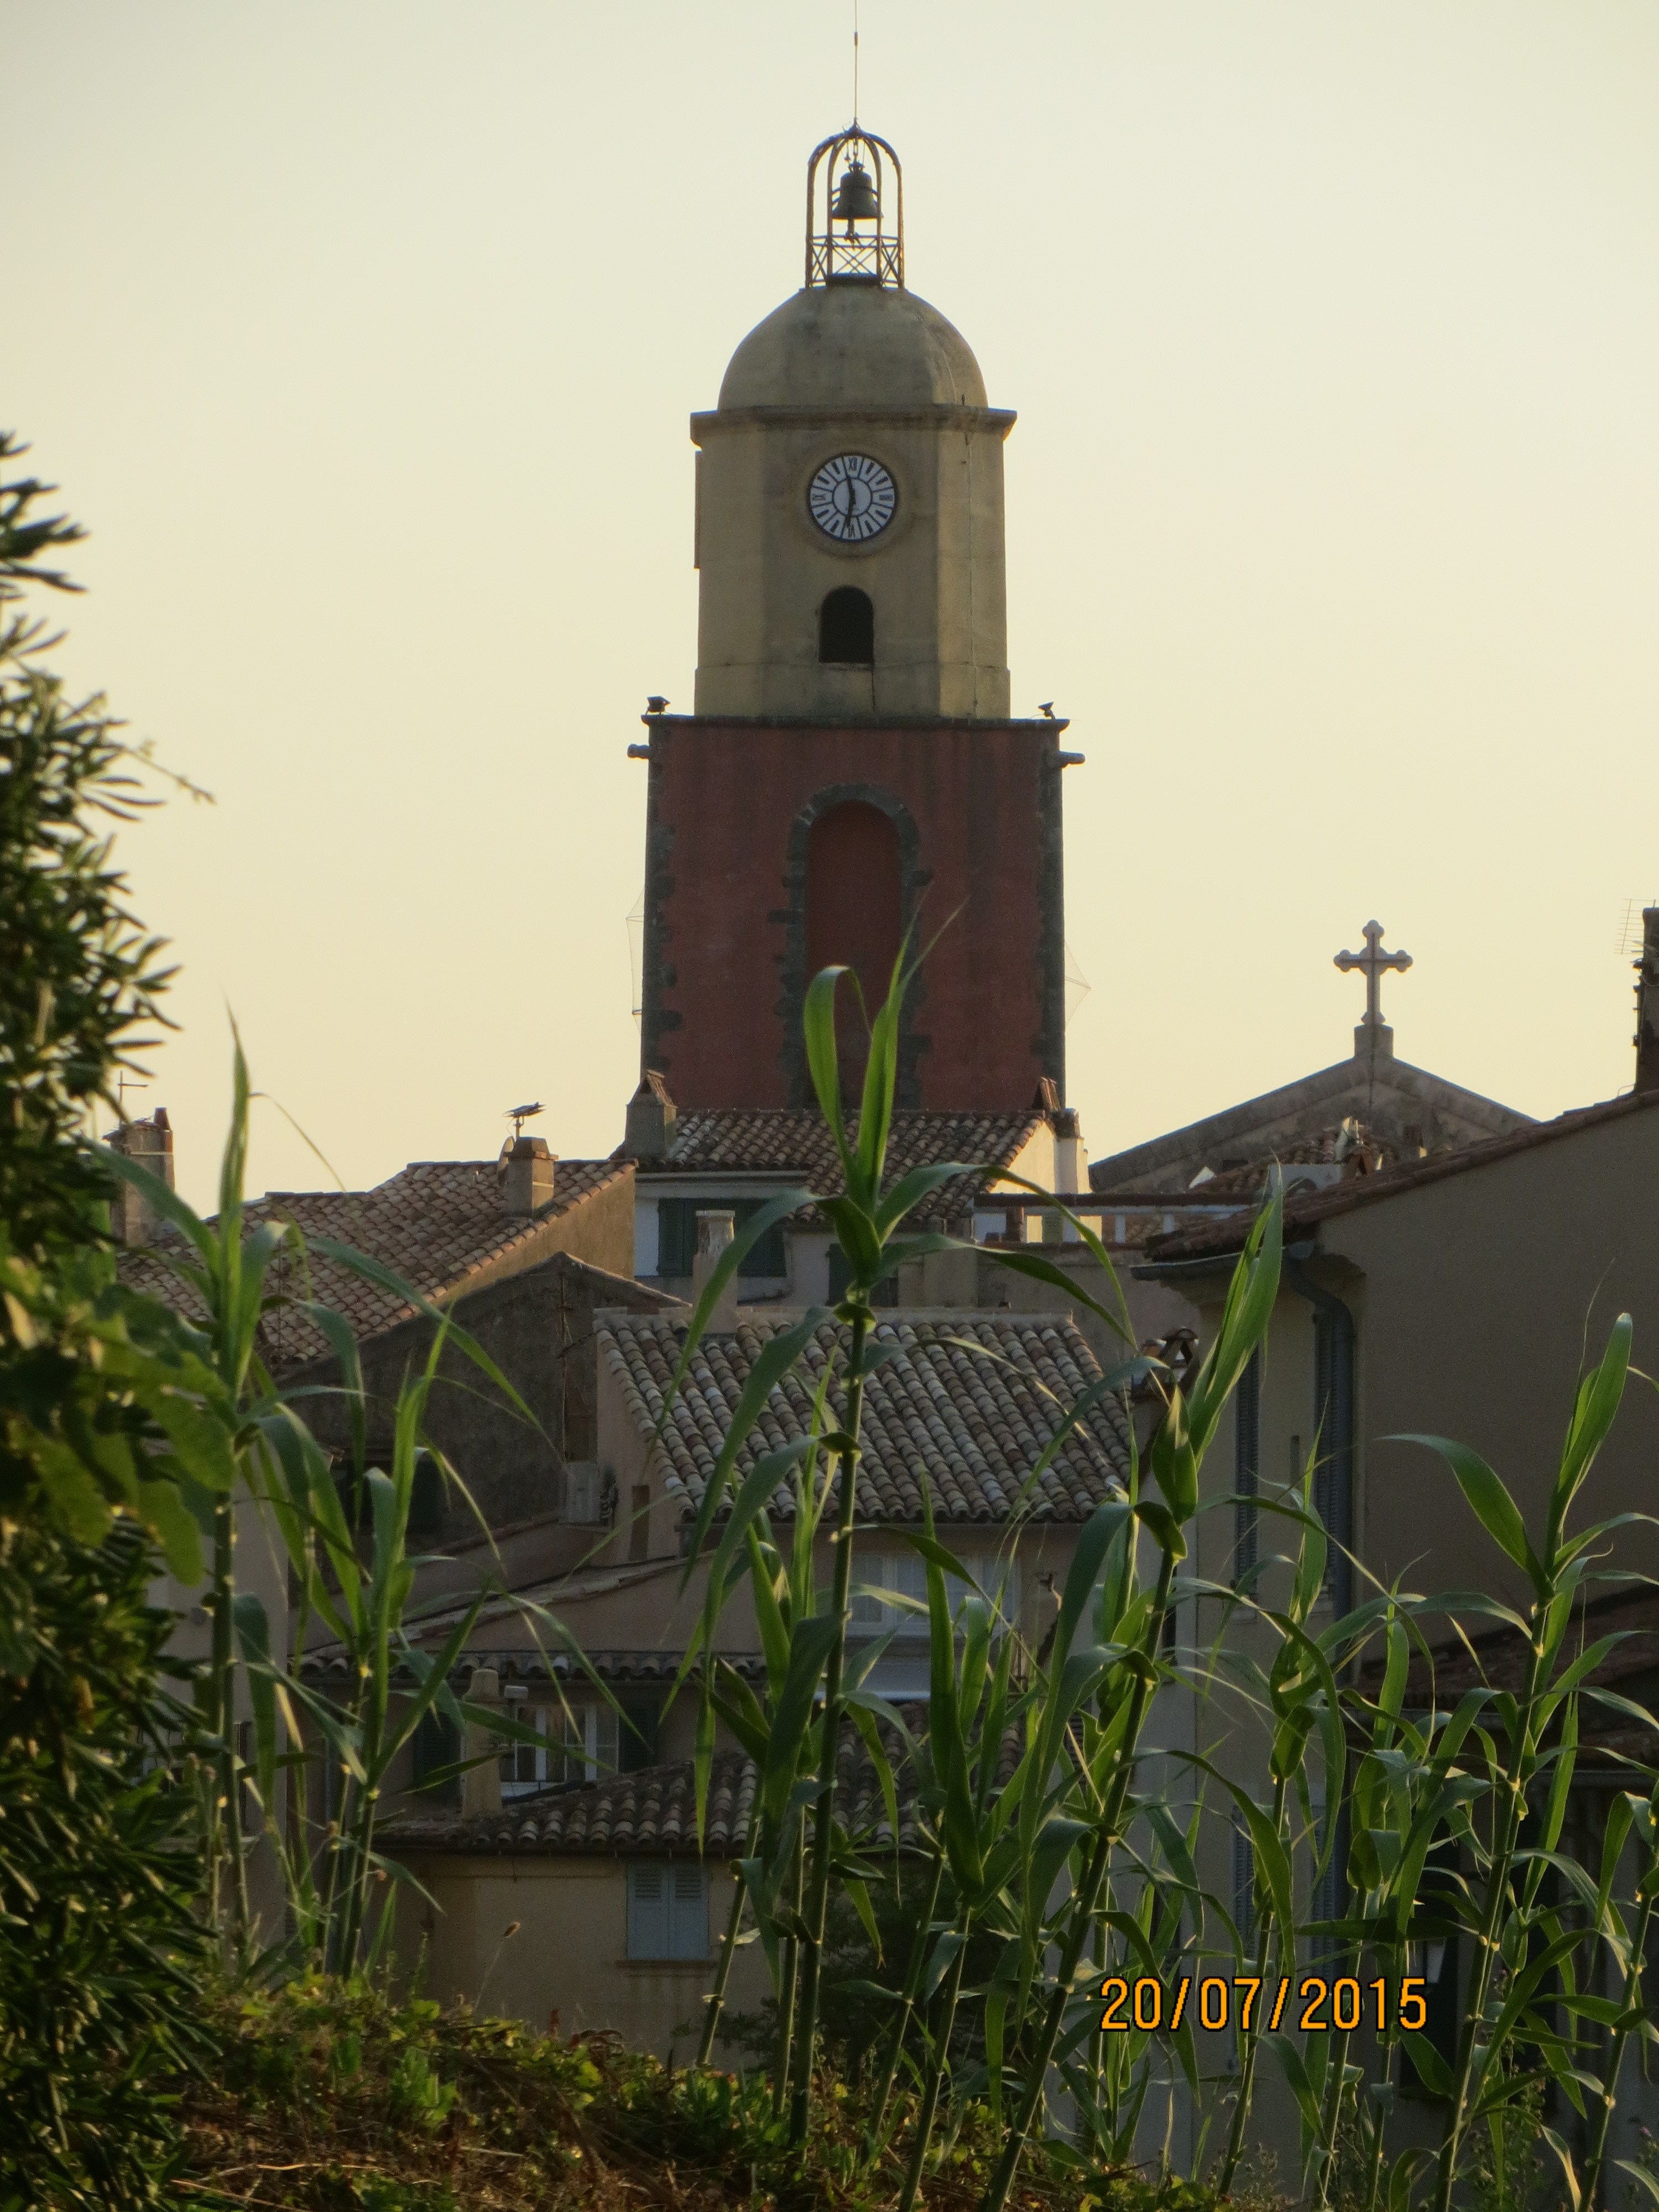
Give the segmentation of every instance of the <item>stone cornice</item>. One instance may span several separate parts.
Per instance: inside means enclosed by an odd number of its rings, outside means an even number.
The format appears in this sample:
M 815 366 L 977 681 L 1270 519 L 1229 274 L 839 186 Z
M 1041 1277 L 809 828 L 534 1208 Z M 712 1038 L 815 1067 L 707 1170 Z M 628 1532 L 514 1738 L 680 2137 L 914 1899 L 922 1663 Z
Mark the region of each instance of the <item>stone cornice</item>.
M 808 429 L 866 424 L 880 428 L 993 432 L 1005 440 L 1018 419 L 1015 410 L 945 404 L 900 407 L 840 406 L 750 406 L 694 412 L 690 420 L 692 442 L 701 447 L 710 433 L 746 428 Z

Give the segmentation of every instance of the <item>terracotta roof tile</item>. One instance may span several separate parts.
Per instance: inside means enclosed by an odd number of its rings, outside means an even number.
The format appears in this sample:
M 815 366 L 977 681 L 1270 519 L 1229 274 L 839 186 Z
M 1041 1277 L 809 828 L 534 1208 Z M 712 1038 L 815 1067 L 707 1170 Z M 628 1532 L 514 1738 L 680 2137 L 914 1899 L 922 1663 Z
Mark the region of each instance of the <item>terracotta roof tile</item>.
M 1012 1316 L 966 1310 L 924 1317 L 900 1312 L 878 1316 L 874 1340 L 894 1352 L 866 1382 L 859 1478 L 859 1510 L 874 1520 L 919 1522 L 924 1480 L 940 1521 L 1003 1522 L 1023 1507 L 1039 1520 L 1083 1521 L 1128 1472 L 1127 1419 L 1115 1397 L 1102 1399 L 1070 1434 L 1028 1498 L 1027 1480 L 1073 1401 L 1102 1371 L 1068 1316 Z M 696 1515 L 750 1367 L 764 1345 L 799 1316 L 772 1311 L 743 1316 L 736 1333 L 704 1337 L 673 1404 L 664 1437 L 668 1486 L 687 1519 Z M 653 1433 L 686 1334 L 672 1318 L 606 1311 L 596 1317 L 598 1341 L 641 1436 Z M 827 1321 L 810 1342 L 801 1364 L 771 1392 L 761 1420 L 737 1455 L 739 1480 L 763 1453 L 807 1432 L 815 1389 L 847 1332 Z M 830 1388 L 830 1420 L 845 1418 L 842 1392 Z M 793 1499 L 787 1486 L 775 1494 L 774 1510 L 787 1516 Z
M 1287 1189 L 1296 1187 L 1296 1167 L 1340 1165 L 1358 1152 L 1370 1163 L 1370 1171 L 1399 1164 L 1405 1156 L 1400 1146 L 1358 1121 L 1334 1124 L 1292 1140 L 1267 1153 L 1218 1171 L 1200 1182 L 1191 1183 L 1181 1196 L 1209 1203 L 1231 1196 L 1251 1201 L 1260 1200 L 1273 1165 L 1282 1168 Z
M 693 1110 L 679 1117 L 673 1146 L 665 1161 L 641 1163 L 642 1174 L 777 1174 L 795 1178 L 823 1196 L 838 1195 L 845 1187 L 830 1126 L 818 1110 L 724 1109 Z M 1039 1112 L 988 1115 L 915 1109 L 894 1114 L 884 1176 L 889 1185 L 915 1167 L 960 1161 L 968 1165 L 1007 1168 L 1044 1123 Z M 965 1178 L 935 1193 L 913 1218 L 930 1222 L 951 1220 L 970 1206 L 981 1180 Z
M 1450 1152 L 1441 1152 L 1344 1180 L 1324 1189 L 1290 1199 L 1285 1209 L 1285 1235 L 1314 1226 L 1324 1219 L 1503 1161 L 1659 1106 L 1659 1091 L 1626 1094 Z M 1183 1259 L 1224 1255 L 1243 1247 L 1255 1208 L 1247 1207 L 1212 1224 L 1180 1229 L 1148 1244 L 1149 1261 L 1152 1267 Z
M 693 1765 L 687 1760 L 509 1801 L 498 1814 L 394 1816 L 376 1828 L 376 1844 L 393 1852 L 425 1848 L 450 1851 L 585 1855 L 672 1856 L 697 1853 Z M 717 1752 L 713 1762 L 702 1855 L 726 1858 L 742 1852 L 755 1796 L 757 1770 L 746 1753 Z M 862 1738 L 849 1726 L 839 1743 L 837 1813 L 857 1844 L 890 1847 L 893 1838 L 873 1760 Z M 883 1731 L 894 1771 L 901 1847 L 916 1849 L 924 1840 L 917 1776 L 913 1764 L 899 1755 L 900 1737 L 886 1727 Z M 1012 1731 L 1001 1747 L 998 1781 L 1006 1782 L 1023 1748 Z M 905 1716 L 914 1729 L 925 1726 L 925 1710 L 913 1707 Z
M 684 1654 L 680 1650 L 589 1650 L 580 1662 L 559 1650 L 550 1653 L 524 1647 L 492 1648 L 481 1642 L 468 1646 L 450 1670 L 448 1680 L 457 1691 L 464 1692 L 474 1668 L 495 1668 L 502 1684 L 522 1683 L 531 1686 L 556 1680 L 579 1691 L 590 1672 L 602 1681 L 622 1686 L 672 1686 L 678 1674 Z M 308 1650 L 301 1662 L 301 1680 L 324 1685 L 346 1680 L 353 1666 L 340 1646 L 331 1644 Z M 721 1650 L 721 1661 L 749 1679 L 763 1680 L 766 1664 L 761 1654 Z M 406 1661 L 393 1662 L 392 1680 L 399 1686 L 415 1681 L 414 1672 Z M 417 1621 L 409 1627 L 410 1640 L 418 1645 L 424 1631 Z
M 581 1200 L 631 1173 L 631 1163 L 613 1159 L 558 1161 L 553 1202 L 532 1218 L 503 1212 L 493 1162 L 416 1162 L 372 1190 L 359 1192 L 273 1192 L 247 1205 L 245 1233 L 263 1224 L 294 1222 L 305 1236 L 349 1243 L 392 1270 L 429 1300 L 442 1301 L 482 1269 L 525 1247 L 527 1265 L 541 1232 Z M 362 1340 L 409 1318 L 416 1308 L 331 1260 L 311 1254 L 307 1279 L 284 1252 L 267 1278 L 271 1291 L 313 1299 L 342 1313 Z M 120 1261 L 123 1279 L 189 1312 L 196 1307 L 159 1255 L 188 1250 L 176 1231 L 167 1231 L 153 1252 L 133 1252 Z M 266 1319 L 266 1357 L 276 1365 L 289 1366 L 321 1355 L 325 1341 L 307 1317 L 286 1308 Z
M 470 1816 L 404 1814 L 384 1821 L 377 1830 L 377 1844 L 390 1850 L 424 1848 L 470 1851 L 652 1855 L 696 1854 L 694 1770 L 690 1761 L 612 1776 L 603 1782 L 548 1791 L 506 1802 L 499 1813 Z M 755 1768 L 745 1754 L 727 1752 L 715 1754 L 709 1786 L 703 1846 L 705 1856 L 728 1856 L 742 1851 L 755 1790 Z

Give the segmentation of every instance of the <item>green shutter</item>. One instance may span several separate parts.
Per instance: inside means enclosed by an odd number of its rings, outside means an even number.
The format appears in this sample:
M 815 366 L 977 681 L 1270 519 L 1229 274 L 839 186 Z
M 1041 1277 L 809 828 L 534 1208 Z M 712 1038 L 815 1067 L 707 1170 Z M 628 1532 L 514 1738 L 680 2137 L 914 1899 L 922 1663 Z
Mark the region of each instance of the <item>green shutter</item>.
M 633 1705 L 624 1702 L 619 1730 L 617 1771 L 629 1773 L 654 1765 L 657 1761 L 659 1710 L 656 1704 Z
M 698 1212 L 730 1207 L 739 1228 L 768 1201 L 761 1200 L 726 1200 L 714 1194 L 705 1198 L 667 1198 L 658 1201 L 659 1241 L 658 1276 L 674 1279 L 691 1276 L 696 1249 L 696 1218 Z M 787 1276 L 787 1255 L 783 1224 L 775 1224 L 747 1255 L 741 1270 L 741 1279 L 781 1279 Z

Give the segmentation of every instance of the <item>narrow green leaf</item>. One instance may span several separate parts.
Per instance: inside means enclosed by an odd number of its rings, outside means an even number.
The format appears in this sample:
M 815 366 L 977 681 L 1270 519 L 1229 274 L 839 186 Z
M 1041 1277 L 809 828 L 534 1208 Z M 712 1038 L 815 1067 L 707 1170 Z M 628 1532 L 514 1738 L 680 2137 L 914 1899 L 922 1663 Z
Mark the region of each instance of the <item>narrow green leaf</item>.
M 1447 1462 L 1476 1516 L 1503 1552 L 1526 1573 L 1541 1595 L 1547 1587 L 1543 1571 L 1528 1539 L 1522 1518 L 1503 1480 L 1479 1454 L 1455 1441 L 1430 1435 L 1401 1434 L 1385 1441 L 1416 1443 L 1436 1452 Z

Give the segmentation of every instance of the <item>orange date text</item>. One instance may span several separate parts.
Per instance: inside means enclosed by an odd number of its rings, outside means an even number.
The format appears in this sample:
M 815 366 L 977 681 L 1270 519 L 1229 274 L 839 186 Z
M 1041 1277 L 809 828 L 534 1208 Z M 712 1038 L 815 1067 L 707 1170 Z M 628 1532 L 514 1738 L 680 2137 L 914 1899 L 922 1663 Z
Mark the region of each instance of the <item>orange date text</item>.
M 1395 1984 L 1382 1977 L 1363 1982 L 1356 1978 L 1310 1974 L 1300 1977 L 1184 1976 L 1166 1983 L 1155 1977 L 1108 1976 L 1100 1985 L 1102 2032 L 1176 2033 L 1187 2024 L 1212 2033 L 1232 2029 L 1240 2035 L 1288 2026 L 1304 2033 L 1406 2031 L 1420 2032 L 1426 2024 L 1425 1982 L 1410 1976 Z

